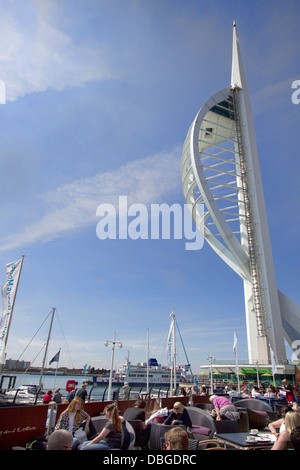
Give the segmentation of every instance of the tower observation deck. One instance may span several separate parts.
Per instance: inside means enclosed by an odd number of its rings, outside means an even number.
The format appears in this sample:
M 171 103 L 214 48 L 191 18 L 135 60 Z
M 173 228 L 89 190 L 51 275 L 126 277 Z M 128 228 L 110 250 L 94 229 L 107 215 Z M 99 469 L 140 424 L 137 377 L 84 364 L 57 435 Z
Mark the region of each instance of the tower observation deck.
M 295 341 L 300 340 L 300 307 L 277 289 L 271 244 L 251 106 L 246 80 L 239 47 L 236 24 L 233 24 L 233 42 L 231 84 L 208 99 L 196 116 L 189 129 L 183 148 L 181 164 L 181 178 L 184 197 L 191 210 L 193 218 L 205 239 L 217 254 L 243 279 L 244 291 L 249 363 L 270 363 L 270 346 L 274 352 L 276 364 L 285 364 L 287 360 L 284 337 L 291 347 Z M 204 215 L 201 220 L 197 209 L 198 204 L 204 204 Z

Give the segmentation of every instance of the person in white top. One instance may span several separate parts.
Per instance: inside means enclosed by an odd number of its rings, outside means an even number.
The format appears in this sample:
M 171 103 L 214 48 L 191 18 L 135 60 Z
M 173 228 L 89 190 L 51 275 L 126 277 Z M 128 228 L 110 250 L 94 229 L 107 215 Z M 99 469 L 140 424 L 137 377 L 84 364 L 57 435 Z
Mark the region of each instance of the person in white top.
M 291 407 L 287 406 L 283 406 L 281 409 L 280 414 L 281 414 L 281 418 L 273 422 L 269 423 L 268 427 L 272 434 L 274 434 L 277 438 L 283 430 L 285 430 L 285 416 L 287 412 L 291 411 Z M 279 433 L 278 431 L 279 429 Z
M 276 398 L 276 393 L 275 395 L 274 387 L 270 386 L 267 389 L 265 395 L 264 393 L 264 398 Z
M 262 394 L 259 392 L 259 388 L 255 386 L 254 386 L 251 392 L 251 397 L 254 398 L 263 398 Z

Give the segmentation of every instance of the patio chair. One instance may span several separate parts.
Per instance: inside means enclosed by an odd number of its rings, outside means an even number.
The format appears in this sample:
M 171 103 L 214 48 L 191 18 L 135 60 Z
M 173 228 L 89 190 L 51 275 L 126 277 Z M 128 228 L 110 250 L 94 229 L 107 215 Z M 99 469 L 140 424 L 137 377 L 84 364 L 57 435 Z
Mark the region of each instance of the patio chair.
M 254 410 L 261 411 L 265 411 L 269 413 L 273 413 L 272 407 L 267 403 L 265 401 L 254 398 L 246 398 L 234 402 L 234 404 L 237 408 L 239 407 Z
M 211 437 L 216 431 L 215 422 L 208 412 L 202 409 L 195 407 L 190 406 L 186 408 L 189 414 L 192 424 L 192 428 L 187 429 L 190 431 L 195 439 L 203 439 L 203 436 L 207 436 L 205 438 Z
M 151 426 L 151 429 L 149 443 L 148 445 L 151 450 L 161 450 L 161 439 L 159 438 L 163 437 L 166 432 L 175 427 L 181 427 L 185 429 L 186 429 L 186 427 L 182 425 L 178 426 L 179 425 L 173 426 L 175 425 L 166 425 L 161 423 L 153 422 Z
M 125 420 L 123 423 L 122 428 L 122 432 L 121 449 L 124 450 L 133 450 L 135 445 L 135 433 L 134 429 L 131 424 L 127 421 Z
M 135 438 L 136 436 L 135 443 L 135 448 L 138 448 L 142 450 L 146 448 L 147 448 L 147 444 L 148 440 L 147 436 L 143 427 L 143 422 L 140 420 L 127 420 L 133 428 L 135 432 Z
M 222 447 L 218 441 L 214 439 L 207 439 L 209 440 L 204 440 L 198 443 L 198 450 L 227 450 L 223 447 Z

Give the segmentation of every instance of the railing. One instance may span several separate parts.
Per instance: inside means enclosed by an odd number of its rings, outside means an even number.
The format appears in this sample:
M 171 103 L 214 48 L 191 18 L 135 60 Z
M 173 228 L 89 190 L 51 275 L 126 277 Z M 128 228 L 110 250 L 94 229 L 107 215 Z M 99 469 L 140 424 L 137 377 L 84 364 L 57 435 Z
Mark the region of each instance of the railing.
M 130 399 L 147 398 L 155 397 L 156 398 L 165 398 L 170 396 L 170 387 L 166 388 L 167 387 L 158 387 L 156 386 L 150 387 L 148 391 L 146 386 L 142 386 L 140 387 L 130 387 L 129 394 Z M 101 393 L 95 394 L 92 392 L 97 391 L 97 387 L 92 386 L 89 392 L 89 401 L 98 400 L 103 401 L 107 400 L 108 387 L 104 388 L 104 390 L 101 389 Z M 122 399 L 122 387 L 117 387 L 112 392 L 112 400 L 115 401 Z M 178 386 L 175 393 L 175 395 L 178 391 Z

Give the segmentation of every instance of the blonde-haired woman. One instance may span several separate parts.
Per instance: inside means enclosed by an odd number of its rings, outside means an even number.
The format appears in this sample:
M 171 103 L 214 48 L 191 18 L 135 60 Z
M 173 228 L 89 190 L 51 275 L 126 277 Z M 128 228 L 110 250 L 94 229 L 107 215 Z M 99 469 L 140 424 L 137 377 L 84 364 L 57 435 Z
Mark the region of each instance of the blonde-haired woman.
M 90 441 L 86 441 L 81 445 L 81 450 L 103 450 L 118 449 L 121 447 L 122 433 L 122 425 L 124 421 L 123 417 L 119 415 L 117 407 L 113 404 L 108 404 L 104 409 L 104 413 L 108 421 L 105 425 L 101 432 L 95 438 Z
M 294 411 L 291 411 L 287 412 L 284 419 L 285 425 L 285 430 L 281 431 L 278 439 L 275 443 L 271 450 L 286 450 L 288 447 L 290 441 L 290 437 L 291 433 L 296 427 L 300 426 L 300 414 Z
M 89 433 L 89 429 L 90 417 L 84 410 L 84 402 L 79 397 L 75 397 L 68 406 L 65 411 L 62 412 L 55 427 L 55 430 L 61 429 L 65 429 L 69 431 L 74 436 L 75 432 L 81 427 L 83 422 L 86 421 L 84 429 L 87 435 Z
M 181 402 L 175 402 L 173 405 L 173 410 L 169 413 L 168 417 L 164 420 L 164 424 L 171 425 L 184 425 L 188 428 L 192 427 L 192 423 L 189 415 L 188 412 L 184 406 Z

